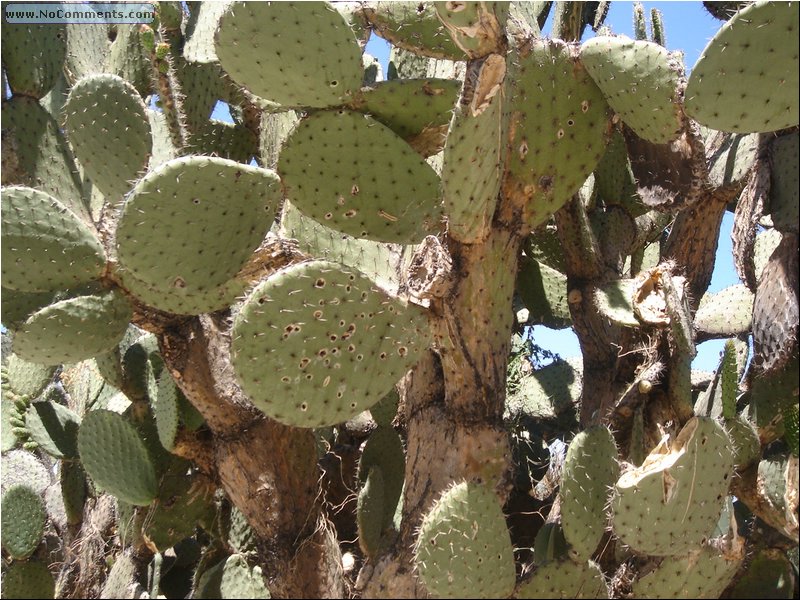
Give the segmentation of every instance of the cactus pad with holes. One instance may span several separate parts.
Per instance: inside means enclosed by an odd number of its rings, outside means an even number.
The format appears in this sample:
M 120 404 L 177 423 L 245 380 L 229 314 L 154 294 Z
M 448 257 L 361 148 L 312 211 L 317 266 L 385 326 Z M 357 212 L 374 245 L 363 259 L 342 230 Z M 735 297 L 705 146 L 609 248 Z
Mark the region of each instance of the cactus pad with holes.
M 427 589 L 433 596 L 441 598 L 507 598 L 514 589 L 515 575 L 512 544 L 499 500 L 491 488 L 483 484 L 461 482 L 447 489 L 431 508 L 422 521 L 415 550 L 415 561 L 418 572 Z
M 73 287 L 91 281 L 101 275 L 106 261 L 105 253 L 96 234 L 90 226 L 58 200 L 44 192 L 27 187 L 13 186 L 2 189 L 2 278 L 4 287 L 27 292 L 43 292 Z
M 422 310 L 389 297 L 359 272 L 327 261 L 311 261 L 290 266 L 272 275 L 249 294 L 233 324 L 232 363 L 243 388 L 257 407 L 271 417 L 286 424 L 303 427 L 319 427 L 343 422 L 378 402 L 417 360 L 420 353 L 428 347 L 429 339 L 426 316 Z
M 507 193 L 527 199 L 526 216 L 530 228 L 535 228 L 546 220 L 580 189 L 603 155 L 610 135 L 610 111 L 603 94 L 576 58 L 577 51 L 559 40 L 534 40 L 530 54 L 509 67 L 509 76 L 514 82 L 510 89 L 510 107 L 512 114 L 508 169 L 505 185 Z
M 70 92 L 64 107 L 65 122 L 70 143 L 88 178 L 97 186 L 110 202 L 116 202 L 122 199 L 147 164 L 152 148 L 152 135 L 145 104 L 134 87 L 129 83 L 116 75 L 100 74 L 86 77 L 75 83 Z
M 732 475 L 734 460 L 730 439 L 722 427 L 711 418 L 696 417 L 688 422 L 671 445 L 661 444 L 646 458 L 642 466 L 624 474 L 616 484 L 612 507 L 614 530 L 621 540 L 639 552 L 664 556 L 683 554 L 693 549 L 711 534 L 722 510 Z
M 218 158 L 194 156 L 169 161 L 150 173 L 139 182 L 127 198 L 117 230 L 117 250 L 125 286 L 145 301 L 165 310 L 176 312 L 204 312 L 223 307 L 218 303 L 229 298 L 223 291 L 263 239 L 272 222 L 280 193 L 278 179 L 274 172 Z M 167 300 L 160 306 L 158 294 L 163 294 Z M 180 306 L 180 298 L 185 299 L 186 307 Z
M 229 6 L 221 18 L 215 37 L 216 53 L 223 68 L 234 81 L 248 89 L 253 94 L 281 105 L 322 107 L 339 105 L 360 90 L 363 73 L 360 50 L 354 34 L 343 17 L 328 2 L 281 2 L 263 3 L 235 2 Z M 309 39 L 314 39 L 315 49 L 309 46 Z
M 93 410 L 86 414 L 79 430 L 78 445 L 81 461 L 87 472 L 96 484 L 122 501 L 137 505 L 148 505 L 157 495 L 158 487 L 154 465 L 141 438 L 132 424 L 119 414 L 106 410 Z
M 345 110 L 319 112 L 301 121 L 287 141 L 281 154 L 278 166 L 288 197 L 298 209 L 325 225 L 355 237 L 395 243 L 418 243 L 427 235 L 437 230 L 441 216 L 441 203 L 439 195 L 439 178 L 429 165 L 392 131 L 369 116 Z
M 658 144 L 668 143 L 679 135 L 682 121 L 678 90 L 680 79 L 681 63 L 663 47 L 653 42 L 631 40 L 623 37 L 599 36 L 586 41 L 581 48 L 581 62 L 603 92 L 609 104 L 622 119 L 639 137 Z
M 800 116 L 798 33 L 800 26 L 800 8 L 796 3 L 776 2 L 757 2 L 740 11 L 722 27 L 706 47 L 692 70 L 685 93 L 685 106 L 687 114 L 702 124 L 718 130 L 742 133 L 774 131 L 799 124 Z

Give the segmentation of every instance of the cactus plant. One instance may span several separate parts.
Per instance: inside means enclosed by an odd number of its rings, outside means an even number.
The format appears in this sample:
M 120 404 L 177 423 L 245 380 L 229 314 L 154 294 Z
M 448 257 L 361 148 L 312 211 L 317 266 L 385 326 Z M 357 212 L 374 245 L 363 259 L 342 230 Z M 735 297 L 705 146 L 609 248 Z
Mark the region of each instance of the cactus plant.
M 798 126 L 798 3 L 725 3 L 720 28 L 694 66 L 667 46 L 666 18 L 653 9 L 649 41 L 645 5 L 635 5 L 636 41 L 613 35 L 606 25 L 608 2 L 155 3 L 150 24 L 3 25 L 3 68 L 10 97 L 3 100 L 2 205 L 3 350 L 2 393 L 3 596 L 184 597 L 576 597 L 750 594 L 764 577 L 766 588 L 788 596 L 797 580 L 785 550 L 797 548 Z M 734 249 L 743 284 L 708 291 L 725 210 L 734 211 Z M 575 331 L 583 357 L 566 361 L 537 349 L 537 324 Z M 719 371 L 699 378 L 692 362 L 701 341 L 730 337 Z M 386 75 L 363 49 L 372 32 L 392 44 Z M 219 121 L 216 102 L 227 103 L 233 122 Z M 752 334 L 753 356 L 741 351 Z

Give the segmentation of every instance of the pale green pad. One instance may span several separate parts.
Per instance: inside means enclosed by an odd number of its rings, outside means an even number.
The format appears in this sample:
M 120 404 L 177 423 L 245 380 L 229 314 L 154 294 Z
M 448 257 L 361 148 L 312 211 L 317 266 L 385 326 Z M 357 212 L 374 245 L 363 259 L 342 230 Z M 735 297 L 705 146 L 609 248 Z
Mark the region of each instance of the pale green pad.
M 47 566 L 39 561 L 30 560 L 22 562 L 18 561 L 13 562 L 3 574 L 2 598 L 25 599 L 32 599 L 37 600 L 54 598 L 55 592 L 55 582 Z
M 475 243 L 488 235 L 500 188 L 507 144 L 502 143 L 507 134 L 509 114 L 500 90 L 481 113 L 473 116 L 471 107 L 461 107 L 454 111 L 444 152 L 442 171 L 442 184 L 445 207 L 448 219 L 448 232 L 453 238 L 465 243 Z
M 528 323 L 540 323 L 550 328 L 557 329 L 569 327 L 571 320 L 571 315 L 567 300 L 567 276 L 560 272 L 536 260 L 525 257 L 521 261 L 516 284 L 519 295 L 529 312 Z
M 6 365 L 8 376 L 8 384 L 11 390 L 19 395 L 27 395 L 35 399 L 40 394 L 52 379 L 55 368 L 51 366 L 47 366 L 26 361 L 12 353 L 9 357 Z
M 627 327 L 637 327 L 641 325 L 635 314 L 633 303 L 637 280 L 626 279 L 612 281 L 594 290 L 596 306 L 599 312 L 613 323 Z
M 7 23 L 4 17 L 2 24 L 2 59 L 3 70 L 13 93 L 42 98 L 53 86 L 62 69 L 67 49 L 67 34 L 65 24 L 15 24 Z
M 360 89 L 363 75 L 360 49 L 354 34 L 343 17 L 327 2 L 279 2 L 265 3 L 237 2 L 230 5 L 222 16 L 215 37 L 215 49 L 221 65 L 232 79 L 257 96 L 282 105 L 319 107 L 334 106 L 347 101 Z
M 684 556 L 666 557 L 655 570 L 633 583 L 633 597 L 638 598 L 718 598 L 730 583 L 742 563 L 743 553 L 739 559 L 729 560 L 714 547 L 703 546 Z
M 25 484 L 19 484 L 11 487 L 4 492 L 1 509 L 2 519 L 2 545 L 12 558 L 19 560 L 26 559 L 35 551 L 42 539 L 46 518 L 45 506 L 41 496 Z
M 408 50 L 420 55 L 434 58 L 456 60 L 466 60 L 466 55 L 453 41 L 445 27 L 438 18 L 434 2 L 387 1 L 369 2 L 364 9 L 364 14 L 371 24 L 375 33 L 398 47 Z
M 178 297 L 197 304 L 200 312 L 220 308 L 214 301 L 222 292 L 264 238 L 272 222 L 280 195 L 278 178 L 274 172 L 218 158 L 194 156 L 175 159 L 166 163 L 143 178 L 127 198 L 117 230 L 117 248 L 124 284 L 144 301 L 164 310 L 174 310 Z M 157 299 L 160 293 L 167 298 L 162 303 Z M 201 297 L 210 297 L 204 308 Z
M 154 404 L 153 409 L 159 439 L 163 447 L 169 451 L 173 450 L 179 423 L 178 391 L 173 379 L 169 373 L 164 371 L 158 381 L 157 396 L 150 401 Z
M 280 422 L 301 427 L 321 427 L 346 421 L 379 401 L 415 362 L 430 342 L 426 314 L 415 305 L 406 305 L 388 296 L 360 273 L 326 261 L 312 261 L 293 265 L 276 273 L 252 290 L 234 321 L 232 339 L 232 363 L 244 390 L 259 409 Z
M 106 261 L 105 251 L 92 228 L 62 203 L 44 192 L 25 187 L 13 186 L 2 189 L 2 272 L 3 286 L 27 292 L 49 291 L 67 288 L 87 283 L 101 275 Z
M 775 139 L 770 148 L 771 177 L 770 196 L 770 212 L 775 228 L 781 232 L 798 231 L 798 221 L 800 193 L 800 183 L 798 175 L 798 164 L 800 164 L 800 134 L 796 131 Z
M 19 449 L 4 454 L 2 458 L 2 475 L 1 484 L 2 494 L 16 484 L 23 484 L 29 486 L 38 494 L 43 494 L 45 490 L 50 484 L 50 475 L 41 461 L 33 454 L 25 450 Z
M 376 83 L 374 88 L 365 90 L 355 107 L 364 112 L 371 114 L 374 118 L 388 127 L 403 139 L 408 140 L 428 129 L 446 126 L 450 121 L 451 113 L 457 101 L 461 87 L 461 81 L 446 79 L 404 79 Z
M 64 107 L 64 119 L 70 143 L 87 176 L 100 190 L 110 203 L 117 203 L 129 191 L 141 171 L 145 169 L 152 150 L 153 141 L 145 104 L 134 87 L 129 83 L 116 75 L 102 74 L 83 78 L 72 87 Z
M 686 424 L 673 443 L 669 453 L 660 446 L 650 454 L 640 468 L 625 473 L 616 484 L 612 507 L 614 530 L 621 540 L 639 552 L 657 555 L 680 555 L 694 549 L 712 532 L 721 512 L 731 479 L 734 458 L 730 440 L 723 428 L 715 420 L 705 417 L 695 417 Z
M 530 580 L 522 584 L 516 596 L 520 599 L 569 598 L 608 598 L 608 590 L 602 572 L 597 564 L 590 561 L 578 563 L 571 560 L 553 561 L 537 568 Z
M 9 164 L 4 160 L 3 169 L 3 185 L 18 184 L 36 188 L 56 198 L 76 214 L 84 217 L 88 214 L 82 198 L 80 184 L 74 159 L 62 132 L 57 123 L 37 101 L 29 97 L 17 96 L 3 102 L 2 109 L 3 113 L 2 120 L 3 131 L 9 135 L 3 139 L 3 144 L 9 144 L 16 152 L 17 165 Z
M 119 414 L 105 410 L 93 410 L 86 414 L 80 428 L 78 438 L 78 447 L 82 463 L 86 471 L 96 484 L 121 500 L 136 505 L 148 505 L 156 497 L 158 489 L 155 470 L 144 443 L 132 424 Z
M 81 420 L 77 414 L 65 406 L 52 401 L 32 403 L 27 411 L 25 421 L 31 439 L 39 444 L 40 448 L 55 458 L 77 458 L 77 436 Z
M 631 40 L 624 37 L 599 36 L 586 41 L 581 48 L 581 62 L 602 91 L 609 105 L 639 137 L 657 144 L 667 143 L 679 136 L 681 129 L 681 111 L 679 90 L 681 63 L 670 55 L 664 47 L 652 42 Z
M 32 313 L 52 303 L 56 296 L 60 296 L 61 292 L 23 292 L 3 287 L 0 293 L 2 300 L 0 304 L 0 319 L 4 326 L 12 330 L 16 331 Z
M 227 559 L 223 568 L 220 584 L 221 597 L 227 599 L 255 599 L 272 598 L 264 583 L 260 567 L 256 566 L 250 569 L 244 556 L 240 554 L 234 554 Z
M 77 362 L 94 356 L 114 347 L 123 336 L 132 315 L 130 304 L 124 296 L 115 290 L 98 295 L 80 296 L 58 302 L 36 312 L 21 326 L 14 338 L 14 351 L 24 359 L 48 365 Z
M 278 166 L 288 197 L 301 211 L 327 226 L 356 237 L 386 242 L 419 243 L 426 235 L 437 232 L 441 218 L 440 181 L 433 169 L 391 130 L 368 116 L 345 110 L 319 112 L 300 122 L 283 149 Z
M 761 1 L 741 10 L 721 28 L 705 49 L 691 72 L 685 94 L 685 107 L 687 114 L 702 124 L 718 130 L 744 133 L 773 131 L 796 125 L 800 120 L 800 61 L 799 54 L 800 8 L 797 3 Z
M 217 63 L 218 59 L 214 47 L 214 33 L 218 26 L 220 18 L 231 2 L 227 0 L 216 2 L 201 2 L 190 12 L 190 16 L 187 22 L 186 35 L 186 41 L 183 52 L 186 60 L 195 63 Z
M 527 199 L 526 218 L 530 227 L 535 228 L 546 220 L 580 189 L 603 155 L 609 136 L 610 110 L 601 91 L 577 61 L 571 48 L 559 40 L 534 40 L 530 54 L 509 65 L 509 76 L 514 83 L 511 87 L 510 107 L 512 116 L 507 182 Z
M 505 598 L 514 590 L 515 576 L 513 549 L 503 513 L 497 497 L 491 488 L 482 484 L 460 482 L 447 489 L 431 508 L 422 521 L 415 550 L 415 561 L 418 572 L 427 589 L 433 596 L 441 598 Z
M 619 465 L 617 461 L 617 450 L 614 439 L 608 429 L 603 426 L 596 426 L 579 433 L 570 443 L 563 469 L 560 493 L 562 512 L 562 525 L 565 537 L 579 558 L 590 559 L 605 531 L 607 518 L 606 509 L 611 490 L 619 475 Z
M 103 72 L 117 75 L 131 83 L 143 98 L 151 94 L 152 82 L 152 64 L 149 53 L 144 48 L 139 24 L 116 24 L 117 35 L 112 43 L 105 62 Z
M 717 337 L 736 335 L 750 331 L 751 326 L 754 297 L 753 293 L 743 284 L 735 284 L 715 293 L 707 293 L 701 299 L 693 321 L 696 330 Z
M 742 181 L 749 173 L 755 161 L 758 151 L 758 134 L 726 134 L 705 128 L 701 128 L 701 132 L 707 137 L 706 142 L 707 149 L 709 144 L 709 137 L 712 141 L 716 136 L 724 136 L 721 144 L 709 157 L 709 179 L 712 187 L 717 188 L 735 185 Z
M 533 372 L 530 377 L 523 378 L 519 390 L 506 399 L 505 418 L 525 417 L 530 419 L 555 418 L 574 411 L 583 390 L 582 359 L 578 358 L 553 363 Z

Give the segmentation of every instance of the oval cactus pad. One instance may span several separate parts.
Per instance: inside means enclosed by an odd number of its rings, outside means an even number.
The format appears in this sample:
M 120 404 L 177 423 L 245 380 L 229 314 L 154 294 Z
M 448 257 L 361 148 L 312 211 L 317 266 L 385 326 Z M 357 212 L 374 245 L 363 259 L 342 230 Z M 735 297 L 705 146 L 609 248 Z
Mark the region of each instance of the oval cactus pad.
M 360 50 L 354 34 L 343 17 L 328 2 L 236 2 L 231 4 L 222 16 L 215 37 L 216 53 L 223 68 L 235 81 L 257 96 L 282 105 L 322 107 L 339 105 L 360 89 L 363 73 Z
M 327 226 L 356 237 L 392 243 L 417 243 L 438 228 L 442 212 L 438 176 L 429 165 L 392 131 L 369 116 L 345 110 L 319 112 L 302 121 L 288 140 L 280 156 L 278 168 L 289 198 L 301 211 Z
M 176 290 L 183 296 L 200 295 L 224 285 L 238 272 L 263 239 L 271 225 L 280 193 L 277 175 L 271 171 L 220 158 L 193 156 L 172 160 L 150 173 L 137 184 L 126 201 L 117 230 L 117 245 L 119 264 L 134 277 L 124 278 L 125 284 L 135 295 L 141 287 L 148 298 L 159 292 L 170 298 Z
M 418 359 L 418 354 L 429 346 L 426 316 L 415 305 L 407 305 L 386 295 L 361 273 L 327 261 L 311 261 L 290 266 L 269 277 L 252 291 L 234 320 L 232 348 L 232 363 L 243 388 L 255 405 L 269 416 L 285 424 L 301 427 L 319 427 L 343 422 L 378 402 Z

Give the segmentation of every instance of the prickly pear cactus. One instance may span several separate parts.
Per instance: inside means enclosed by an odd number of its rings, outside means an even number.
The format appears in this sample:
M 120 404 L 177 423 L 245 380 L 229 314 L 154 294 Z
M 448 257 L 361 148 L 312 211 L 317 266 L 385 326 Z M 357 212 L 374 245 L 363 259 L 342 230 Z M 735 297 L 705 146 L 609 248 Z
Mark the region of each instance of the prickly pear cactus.
M 668 17 L 635 4 L 633 40 L 612 32 L 608 2 L 226 2 L 159 2 L 141 23 L 2 24 L 2 63 L 8 93 L 2 104 L 2 597 L 705 597 L 797 594 L 798 488 L 798 3 L 705 3 L 721 21 L 696 65 L 669 44 Z M 743 281 L 719 290 L 710 286 L 725 212 L 733 212 L 733 258 Z M 561 356 L 542 347 L 542 327 L 573 330 L 582 356 Z M 717 371 L 692 364 L 706 341 L 726 345 Z M 376 42 L 390 46 L 388 65 L 375 57 Z

